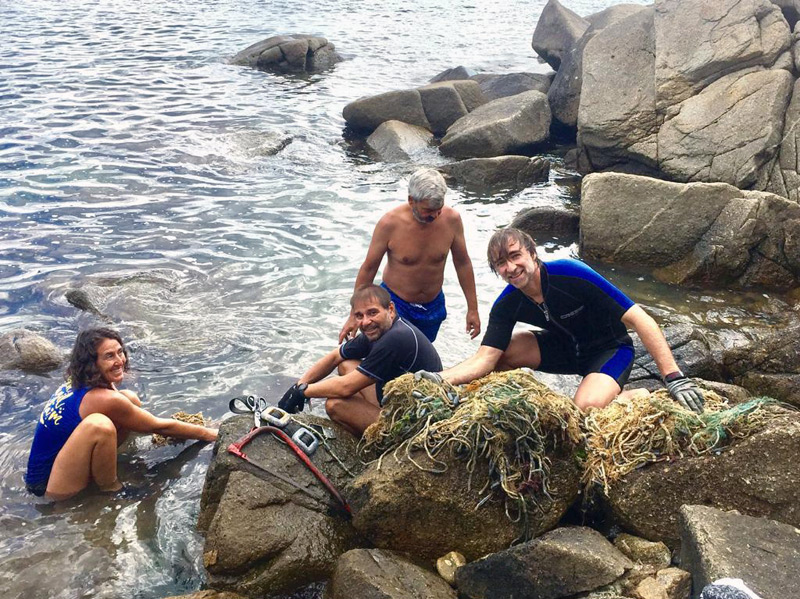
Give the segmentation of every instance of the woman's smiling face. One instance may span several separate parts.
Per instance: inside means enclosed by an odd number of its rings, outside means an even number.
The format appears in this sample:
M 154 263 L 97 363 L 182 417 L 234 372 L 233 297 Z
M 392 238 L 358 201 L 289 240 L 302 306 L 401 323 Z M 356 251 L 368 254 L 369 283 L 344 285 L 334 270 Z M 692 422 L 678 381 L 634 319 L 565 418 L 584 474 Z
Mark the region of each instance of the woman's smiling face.
M 96 363 L 98 370 L 103 378 L 110 384 L 118 384 L 123 380 L 124 374 L 124 370 L 127 359 L 123 348 L 118 341 L 111 339 L 104 339 L 97 345 L 97 359 Z

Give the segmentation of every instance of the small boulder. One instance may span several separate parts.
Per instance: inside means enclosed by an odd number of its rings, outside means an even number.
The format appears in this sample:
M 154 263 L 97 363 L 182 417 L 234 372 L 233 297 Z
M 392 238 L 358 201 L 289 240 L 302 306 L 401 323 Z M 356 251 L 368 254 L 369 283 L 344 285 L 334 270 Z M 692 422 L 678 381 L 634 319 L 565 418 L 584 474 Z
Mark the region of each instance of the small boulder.
M 341 61 L 342 57 L 336 52 L 334 45 L 328 42 L 326 38 L 306 35 L 280 35 L 271 37 L 251 45 L 237 54 L 230 60 L 231 64 L 251 67 L 259 70 L 283 73 L 312 72 L 326 69 Z
M 773 518 L 796 526 L 800 524 L 800 507 L 795 499 L 800 483 L 800 415 L 787 412 L 750 437 L 736 442 L 723 451 L 698 457 L 682 458 L 670 463 L 654 463 L 632 472 L 610 486 L 607 502 L 618 523 L 626 529 L 647 539 L 660 540 L 673 548 L 680 542 L 679 509 L 682 505 L 703 504 L 727 510 L 736 509 L 749 515 Z
M 448 179 L 457 184 L 467 187 L 486 189 L 504 188 L 517 190 L 525 188 L 537 182 L 543 182 L 548 180 L 550 165 L 549 161 L 541 157 L 511 156 L 498 156 L 489 158 L 477 158 L 460 161 L 439 167 L 440 172 Z
M 64 357 L 52 342 L 34 332 L 24 329 L 14 329 L 0 336 L 0 370 L 19 370 L 32 373 L 43 373 L 51 371 L 57 368 L 62 364 Z
M 539 91 L 530 91 L 513 96 L 492 101 L 476 109 L 469 114 L 455 122 L 447 131 L 440 146 L 441 154 L 457 158 L 487 157 L 513 154 L 540 144 L 548 139 L 551 116 L 546 96 Z
M 689 573 L 678 568 L 666 568 L 656 573 L 656 575 L 646 578 L 640 582 L 636 589 L 637 596 L 641 599 L 689 599 L 692 586 L 692 581 Z
M 753 517 L 702 505 L 685 505 L 680 509 L 681 545 L 681 565 L 691 572 L 695 593 L 699 593 L 705 586 L 721 578 L 733 578 L 742 579 L 748 587 L 763 598 L 788 598 L 797 596 L 797 567 L 800 562 L 800 530 L 792 525 L 764 518 Z
M 485 557 L 458 569 L 456 573 L 456 581 L 460 597 L 467 599 L 482 599 L 489 597 L 496 599 L 557 599 L 582 592 L 594 590 L 617 579 L 633 566 L 632 562 L 616 549 L 599 533 L 587 527 L 571 527 L 554 530 L 528 542 Z
M 475 75 L 475 72 L 463 66 L 459 66 L 457 67 L 449 68 L 430 79 L 428 83 L 435 83 L 443 81 L 462 80 L 470 79 L 471 77 Z
M 565 7 L 557 0 L 548 0 L 539 17 L 532 39 L 532 47 L 555 71 L 559 69 L 563 57 L 573 46 L 589 26 L 589 22 Z
M 671 562 L 671 553 L 668 547 L 662 542 L 654 542 L 625 533 L 620 533 L 614 540 L 614 546 L 618 549 L 633 562 L 651 565 L 657 570 L 668 568 Z
M 546 241 L 556 239 L 562 241 L 566 246 L 570 241 L 578 239 L 580 215 L 578 211 L 554 206 L 539 206 L 521 210 L 515 217 L 510 225 L 527 233 L 540 244 Z
M 430 599 L 456 599 L 456 593 L 444 580 L 435 574 L 411 563 L 399 555 L 392 552 L 378 549 L 354 549 L 342 555 L 338 560 L 325 596 L 331 599 L 405 599 L 411 597 Z
M 466 559 L 460 552 L 452 551 L 443 556 L 436 561 L 436 568 L 438 573 L 446 582 L 452 586 L 455 585 L 455 574 L 458 569 L 467 564 Z
M 547 94 L 556 73 L 551 72 L 547 74 L 519 72 L 520 73 L 496 74 L 485 73 L 474 75 L 469 78 L 479 83 L 480 87 L 488 101 L 519 94 L 528 91 L 538 91 Z
M 382 123 L 367 139 L 367 146 L 385 162 L 401 162 L 408 161 L 430 146 L 433 140 L 433 133 L 421 127 L 394 120 L 390 120 Z

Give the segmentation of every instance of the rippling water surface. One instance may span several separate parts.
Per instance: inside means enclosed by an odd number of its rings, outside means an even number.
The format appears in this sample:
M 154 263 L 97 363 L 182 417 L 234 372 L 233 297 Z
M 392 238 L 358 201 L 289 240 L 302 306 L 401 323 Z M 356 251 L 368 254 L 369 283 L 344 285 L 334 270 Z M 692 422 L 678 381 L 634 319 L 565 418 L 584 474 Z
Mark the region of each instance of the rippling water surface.
M 90 282 L 109 292 L 106 309 L 131 346 L 134 387 L 154 412 L 163 416 L 184 408 L 222 419 L 230 397 L 249 390 L 273 397 L 331 346 L 347 312 L 347 299 L 378 215 L 405 197 L 406 178 L 414 166 L 376 164 L 343 137 L 342 106 L 360 96 L 423 84 L 440 70 L 461 64 L 484 72 L 547 71 L 530 49 L 530 37 L 545 0 L 371 2 L 324 0 L 310 4 L 232 0 L 65 2 L 28 0 L 0 5 L 0 332 L 23 327 L 39 332 L 67 351 L 78 330 L 100 320 L 67 304 L 64 292 Z M 145 499 L 111 504 L 96 497 L 57 506 L 34 502 L 22 489 L 22 475 L 36 417 L 61 374 L 46 377 L 0 372 L 0 591 L 4 597 L 159 597 L 200 588 L 202 539 L 192 529 L 210 451 L 191 446 L 154 449 L 141 438 L 122 455 L 121 477 L 150 489 Z M 574 202 L 574 189 L 559 182 L 570 174 L 555 168 L 550 181 L 518 193 L 479 197 L 454 189 L 447 197 L 464 215 L 484 322 L 499 285 L 483 262 L 485 243 L 494 227 L 508 222 L 521 207 Z M 226 59 L 249 44 L 277 33 L 309 33 L 327 36 L 347 59 L 328 72 L 306 77 L 282 77 L 226 64 Z M 710 296 L 685 297 L 629 276 L 632 294 L 666 318 L 733 320 L 747 315 Z M 450 266 L 445 283 L 450 313 L 437 344 L 447 365 L 467 356 L 478 346 L 463 334 L 464 301 Z M 565 3 L 583 15 L 611 4 L 606 0 Z M 265 155 L 264 147 L 287 135 L 292 141 L 274 156 Z M 552 244 L 547 251 L 563 255 L 576 249 Z M 420 162 L 441 161 L 433 151 Z

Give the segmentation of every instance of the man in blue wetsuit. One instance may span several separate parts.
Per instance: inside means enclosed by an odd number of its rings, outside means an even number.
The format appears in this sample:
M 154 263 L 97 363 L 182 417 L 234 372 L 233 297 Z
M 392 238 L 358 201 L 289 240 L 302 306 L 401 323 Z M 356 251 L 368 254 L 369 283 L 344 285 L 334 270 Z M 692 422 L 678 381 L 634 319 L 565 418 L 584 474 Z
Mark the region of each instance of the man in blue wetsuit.
M 496 232 L 490 240 L 487 253 L 490 267 L 509 284 L 493 304 L 487 329 L 478 352 L 463 362 L 441 373 L 441 377 L 453 384 L 468 382 L 492 371 L 528 367 L 550 373 L 577 374 L 584 376 L 573 399 L 580 409 L 606 406 L 620 393 L 631 371 L 634 355 L 633 346 L 626 329 L 634 329 L 654 360 L 672 397 L 682 405 L 697 412 L 703 411 L 703 396 L 698 387 L 681 372 L 657 323 L 615 286 L 582 262 L 570 258 L 544 263 L 537 256 L 534 241 L 524 232 L 510 227 Z M 516 322 L 531 324 L 542 330 L 512 333 Z M 430 373 L 419 373 L 437 379 Z
M 339 423 L 356 436 L 360 436 L 369 425 L 377 420 L 383 400 L 383 388 L 386 383 L 402 374 L 419 370 L 441 370 L 442 364 L 434 347 L 418 328 L 399 317 L 387 291 L 382 286 L 370 285 L 356 291 L 351 298 L 352 313 L 356 318 L 361 334 L 337 347 L 312 366 L 284 395 L 278 405 L 291 413 L 302 410 L 307 399 L 314 397 L 326 398 L 325 408 L 331 419 Z M 337 368 L 340 376 L 321 380 Z
M 366 257 L 358 273 L 354 287 L 356 290 L 373 282 L 384 256 L 388 258 L 382 274 L 382 285 L 389 293 L 399 315 L 416 326 L 433 342 L 446 315 L 445 299 L 442 289 L 446 259 L 451 252 L 458 280 L 467 302 L 466 331 L 474 339 L 481 329 L 472 264 L 467 251 L 462 220 L 457 211 L 443 204 L 447 188 L 441 173 L 432 169 L 420 169 L 410 177 L 408 187 L 408 201 L 386 212 L 376 224 Z M 339 334 L 340 343 L 358 329 L 356 320 L 352 312 Z

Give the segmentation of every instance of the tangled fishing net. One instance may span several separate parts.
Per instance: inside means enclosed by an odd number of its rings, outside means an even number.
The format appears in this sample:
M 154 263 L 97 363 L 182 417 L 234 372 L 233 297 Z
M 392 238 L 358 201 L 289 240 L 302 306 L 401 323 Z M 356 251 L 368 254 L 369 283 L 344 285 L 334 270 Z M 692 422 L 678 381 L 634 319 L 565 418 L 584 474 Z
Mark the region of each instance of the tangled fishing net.
M 747 437 L 776 417 L 779 401 L 767 398 L 759 398 L 729 407 L 716 393 L 705 391 L 705 412 L 698 414 L 684 408 L 670 398 L 667 390 L 659 390 L 647 396 L 628 399 L 617 399 L 605 408 L 591 411 L 586 417 L 584 424 L 586 434 L 587 456 L 584 484 L 589 488 L 595 485 L 608 494 L 610 485 L 634 470 L 647 464 L 689 456 L 699 456 L 728 445 L 734 439 Z
M 387 454 L 402 455 L 422 470 L 441 473 L 448 468 L 444 456 L 454 457 L 465 463 L 471 489 L 473 476 L 480 461 L 487 462 L 489 475 L 480 488 L 477 509 L 498 492 L 506 497 L 506 512 L 512 520 L 523 519 L 527 525 L 527 514 L 543 497 L 550 498 L 549 485 L 550 462 L 546 454 L 563 443 L 571 450 L 582 442 L 581 413 L 568 398 L 557 394 L 535 379 L 530 371 L 522 369 L 489 375 L 461 388 L 415 379 L 409 373 L 387 384 L 384 392 L 385 404 L 378 421 L 368 428 L 363 439 L 362 450 L 380 462 Z M 416 459 L 416 451 L 423 451 L 429 460 L 424 464 Z M 516 504 L 516 511 L 509 509 L 509 503 Z

